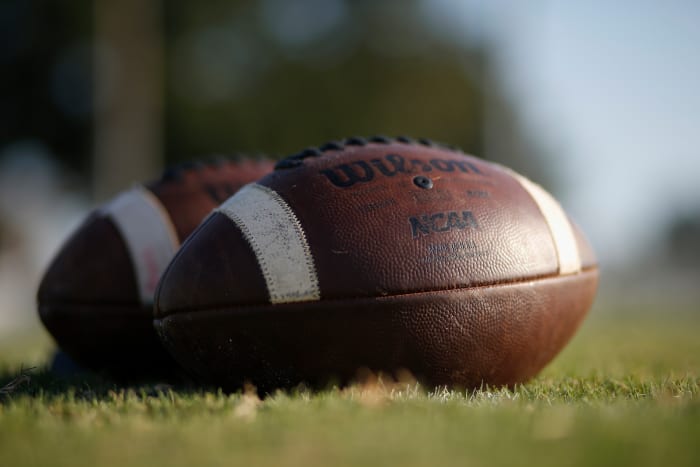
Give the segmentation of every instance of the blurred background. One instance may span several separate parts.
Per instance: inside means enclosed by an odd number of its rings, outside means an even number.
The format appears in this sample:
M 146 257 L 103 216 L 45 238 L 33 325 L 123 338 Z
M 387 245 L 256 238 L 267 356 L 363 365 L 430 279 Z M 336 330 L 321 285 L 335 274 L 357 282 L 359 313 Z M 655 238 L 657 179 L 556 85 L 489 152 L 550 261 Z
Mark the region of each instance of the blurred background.
M 39 327 L 33 296 L 44 268 L 59 245 L 90 209 L 133 183 L 155 177 L 165 164 L 223 153 L 267 154 L 276 158 L 328 140 L 348 136 L 382 134 L 427 137 L 461 147 L 469 153 L 508 165 L 550 189 L 588 234 L 599 255 L 604 275 L 599 303 L 606 309 L 652 309 L 668 315 L 677 309 L 700 310 L 700 3 L 691 0 L 615 2 L 428 0 L 216 0 L 205 2 L 138 0 L 76 0 L 68 3 L 45 0 L 2 0 L 0 6 L 0 337 Z

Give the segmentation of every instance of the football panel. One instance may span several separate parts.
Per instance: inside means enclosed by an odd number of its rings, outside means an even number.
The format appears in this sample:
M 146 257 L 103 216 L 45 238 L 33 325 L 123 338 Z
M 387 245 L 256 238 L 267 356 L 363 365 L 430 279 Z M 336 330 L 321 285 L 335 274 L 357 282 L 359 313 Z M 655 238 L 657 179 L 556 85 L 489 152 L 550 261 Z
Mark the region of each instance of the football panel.
M 598 279 L 597 268 L 577 274 L 496 286 L 409 294 L 398 296 L 234 308 L 175 314 L 155 321 L 156 329 L 165 345 L 184 368 L 206 381 L 234 390 L 248 380 L 265 391 L 280 387 L 289 387 L 303 381 L 316 386 L 330 381 L 348 382 L 360 368 L 390 372 L 407 369 L 428 385 L 447 385 L 473 388 L 485 383 L 492 385 L 510 385 L 525 381 L 539 372 L 561 349 L 573 335 L 592 303 Z
M 275 191 L 293 210 L 305 232 L 318 273 L 322 299 L 381 296 L 408 292 L 489 284 L 558 274 L 557 252 L 550 230 L 537 204 L 516 179 L 499 168 L 478 159 L 440 149 L 401 145 L 369 145 L 364 147 L 326 153 L 317 159 L 306 159 L 303 166 L 277 171 L 258 182 Z M 434 184 L 430 189 L 420 188 L 415 179 L 419 176 L 429 176 Z
M 204 304 L 211 308 L 227 307 L 234 303 L 245 305 L 269 302 L 270 298 L 262 272 L 255 256 L 241 231 L 232 220 L 220 213 L 213 213 L 185 242 L 163 275 L 156 291 L 154 314 L 158 317 L 184 310 L 188 311 L 198 309 Z
M 260 178 L 269 173 L 273 167 L 272 161 L 251 161 L 245 160 L 234 163 L 229 162 L 218 165 L 203 166 L 199 169 L 181 172 L 177 178 L 166 182 L 160 181 L 146 185 L 158 198 L 170 214 L 181 241 L 187 238 L 197 227 L 207 214 L 235 193 L 243 186 Z
M 44 314 L 51 312 L 50 305 L 54 303 L 82 303 L 126 304 L 139 306 L 139 295 L 133 268 L 127 247 L 117 228 L 111 220 L 94 211 L 62 247 L 54 258 L 41 281 L 38 291 L 38 302 L 50 306 L 44 309 Z
M 108 218 L 117 228 L 128 250 L 133 268 L 133 273 L 137 281 L 141 303 L 149 305 L 153 302 L 154 291 L 162 273 L 169 263 L 179 247 L 180 242 L 169 214 L 156 196 L 146 188 L 140 186 L 136 186 L 123 192 L 100 208 L 98 212 Z
M 581 229 L 574 221 L 570 221 L 572 226 L 578 247 L 582 268 L 587 269 L 598 266 L 597 257 L 590 242 Z
M 204 170 L 176 170 L 178 181 L 165 175 L 162 180 L 147 185 L 162 195 L 167 207 L 161 207 L 162 200 L 154 193 L 139 187 L 122 193 L 111 202 L 94 211 L 61 248 L 47 269 L 38 290 L 39 314 L 42 321 L 61 347 L 66 348 L 74 358 L 93 370 L 109 369 L 114 374 L 159 374 L 159 368 L 167 366 L 167 355 L 163 350 L 153 329 L 152 291 L 164 266 L 172 256 L 173 249 L 160 248 L 160 238 L 171 247 L 192 230 L 211 209 L 217 205 L 216 197 L 226 198 L 241 185 L 268 172 L 273 165 L 269 162 L 244 162 L 240 164 L 227 161 L 220 166 L 206 166 Z M 160 218 L 168 235 L 154 234 L 152 227 Z M 143 209 L 132 210 L 129 201 L 136 201 L 137 207 L 151 206 L 153 213 Z M 172 235 L 170 213 L 178 224 L 178 235 Z M 142 254 L 145 246 L 153 246 L 149 254 Z M 159 252 L 167 253 L 167 258 L 163 262 L 162 255 L 151 255 Z M 137 279 L 136 272 L 147 272 Z M 147 202 L 139 204 L 141 198 Z
M 151 306 L 134 306 L 75 304 L 63 304 L 39 305 L 46 326 L 51 332 L 60 348 L 64 351 L 77 363 L 85 368 L 98 372 L 106 371 L 113 377 L 120 379 L 154 379 L 173 376 L 179 372 L 177 365 L 163 347 L 153 329 Z M 51 307 L 50 313 L 44 308 Z

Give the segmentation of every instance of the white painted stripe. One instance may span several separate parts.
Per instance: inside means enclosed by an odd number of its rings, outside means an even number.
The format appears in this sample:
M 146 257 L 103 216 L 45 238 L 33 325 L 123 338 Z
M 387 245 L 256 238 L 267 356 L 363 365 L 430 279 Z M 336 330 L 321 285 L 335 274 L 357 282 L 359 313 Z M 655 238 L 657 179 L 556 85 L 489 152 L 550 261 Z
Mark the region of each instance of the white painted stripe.
M 162 274 L 179 247 L 178 237 L 169 215 L 164 207 L 153 193 L 141 186 L 137 186 L 119 195 L 101 209 L 101 214 L 110 218 L 114 223 L 121 234 L 128 248 L 136 276 L 141 302 L 146 305 L 152 303 L 156 287 Z
M 266 282 L 271 304 L 320 300 L 320 293 L 317 276 L 312 256 L 301 224 L 288 204 L 274 191 L 267 187 L 253 183 L 244 187 L 220 206 L 217 211 L 226 215 L 239 227 L 255 254 Z
M 531 196 L 534 199 L 547 222 L 554 241 L 557 252 L 559 265 L 559 274 L 570 274 L 579 272 L 581 269 L 581 259 L 575 235 L 572 227 L 567 215 L 559 203 L 545 190 L 537 184 L 509 169 L 508 170 Z

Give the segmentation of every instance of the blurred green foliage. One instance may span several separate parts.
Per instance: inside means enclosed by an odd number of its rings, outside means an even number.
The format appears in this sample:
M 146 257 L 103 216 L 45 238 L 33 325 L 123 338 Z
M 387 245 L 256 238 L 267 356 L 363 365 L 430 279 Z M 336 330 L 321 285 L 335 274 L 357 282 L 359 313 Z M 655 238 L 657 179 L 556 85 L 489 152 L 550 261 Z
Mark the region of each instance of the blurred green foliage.
M 164 145 L 167 163 L 217 153 L 246 152 L 285 155 L 328 140 L 357 135 L 388 134 L 431 138 L 457 146 L 476 155 L 484 156 L 485 89 L 497 108 L 503 126 L 502 139 L 517 142 L 510 154 L 497 154 L 497 159 L 542 181 L 541 166 L 530 138 L 523 135 L 517 116 L 489 65 L 490 50 L 482 43 L 469 43 L 448 35 L 425 14 L 430 3 L 422 0 L 388 1 L 350 0 L 218 0 L 210 2 L 161 2 L 165 60 L 165 124 Z M 0 8 L 4 48 L 0 49 L 0 59 L 8 73 L 2 73 L 2 98 L 4 103 L 0 128 L 0 148 L 21 139 L 38 139 L 68 166 L 87 174 L 90 169 L 92 130 L 92 83 L 94 59 L 111 59 L 107 46 L 93 36 L 93 2 L 83 0 L 67 4 L 38 0 L 8 0 Z
M 190 37 L 188 41 L 169 50 L 168 123 L 168 154 L 183 158 L 208 151 L 238 149 L 245 151 L 264 150 L 274 154 L 295 151 L 309 145 L 347 136 L 377 134 L 423 136 L 452 143 L 477 154 L 482 153 L 483 96 L 479 76 L 483 66 L 481 52 L 441 39 L 421 19 L 417 1 L 408 1 L 391 8 L 377 6 L 377 2 L 347 2 L 343 15 L 331 27 L 301 41 L 290 34 L 275 30 L 274 19 L 266 19 L 258 7 L 268 2 L 255 2 L 219 10 L 194 5 L 173 13 L 170 24 L 179 26 L 173 38 Z M 297 26 L 304 29 L 315 20 L 313 11 L 307 11 L 307 18 Z M 211 87 L 207 89 L 193 89 L 195 85 Z M 245 66 L 237 66 L 236 60 L 245 61 Z M 223 78 L 222 71 L 231 71 Z
M 55 2 L 50 0 L 3 0 L 0 4 L 0 129 L 0 152 L 6 146 L 18 141 L 37 140 L 43 143 L 67 166 L 83 170 L 88 167 L 90 152 L 92 86 L 91 81 L 91 68 L 92 58 L 89 47 L 92 35 L 92 1 Z

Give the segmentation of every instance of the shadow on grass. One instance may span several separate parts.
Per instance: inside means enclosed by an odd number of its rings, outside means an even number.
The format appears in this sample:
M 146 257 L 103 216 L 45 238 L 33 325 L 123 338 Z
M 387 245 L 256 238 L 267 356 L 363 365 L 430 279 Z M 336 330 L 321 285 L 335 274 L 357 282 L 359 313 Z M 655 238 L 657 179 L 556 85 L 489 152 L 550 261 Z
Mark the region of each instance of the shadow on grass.
M 0 405 L 10 400 L 24 397 L 52 399 L 66 397 L 75 400 L 86 400 L 95 401 L 111 399 L 115 393 L 132 392 L 143 397 L 156 397 L 171 391 L 180 395 L 189 395 L 200 394 L 207 391 L 216 391 L 217 389 L 197 385 L 183 378 L 174 381 L 152 380 L 114 380 L 107 376 L 83 370 L 77 369 L 70 371 L 58 371 L 50 366 L 46 365 L 40 367 L 20 368 L 12 368 L 0 366 Z
M 254 394 L 260 399 L 282 393 L 292 396 L 300 394 L 317 394 L 357 386 L 364 390 L 382 388 L 389 390 L 397 386 L 403 387 L 407 385 L 417 386 L 417 382 L 413 377 L 403 380 L 397 380 L 391 375 L 373 373 L 368 370 L 359 373 L 357 378 L 343 383 L 336 380 L 329 381 L 322 385 L 310 385 L 303 383 L 288 387 L 276 387 L 269 390 L 264 390 L 246 382 L 240 387 L 225 389 L 215 386 L 197 383 L 182 375 L 167 380 L 157 379 L 139 379 L 125 380 L 115 379 L 106 374 L 101 374 L 80 368 L 69 361 L 61 361 L 61 352 L 57 352 L 51 364 L 28 368 L 11 367 L 0 365 L 0 405 L 14 399 L 25 397 L 36 399 L 66 399 L 96 402 L 114 399 L 115 395 L 128 393 L 140 398 L 155 397 L 172 394 L 182 397 L 201 395 L 206 393 L 223 394 Z

